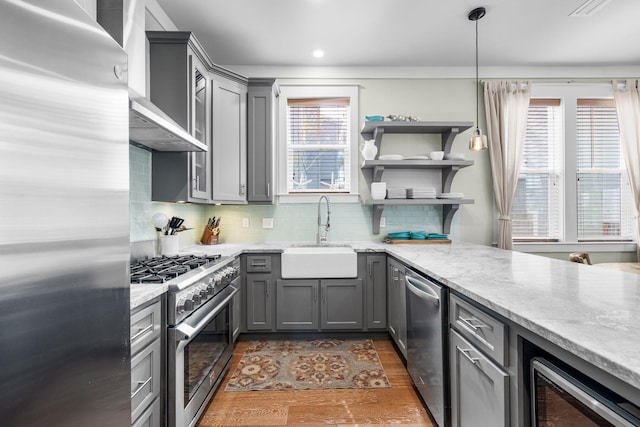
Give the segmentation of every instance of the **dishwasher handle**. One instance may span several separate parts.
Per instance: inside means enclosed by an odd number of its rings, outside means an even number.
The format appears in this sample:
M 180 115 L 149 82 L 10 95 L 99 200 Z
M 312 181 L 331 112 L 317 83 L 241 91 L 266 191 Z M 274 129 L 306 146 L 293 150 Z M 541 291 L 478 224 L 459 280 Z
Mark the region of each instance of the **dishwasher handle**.
M 431 301 L 433 303 L 438 307 L 440 303 L 440 298 L 427 283 L 421 281 L 406 274 L 405 279 L 406 285 L 408 290 L 420 298 Z

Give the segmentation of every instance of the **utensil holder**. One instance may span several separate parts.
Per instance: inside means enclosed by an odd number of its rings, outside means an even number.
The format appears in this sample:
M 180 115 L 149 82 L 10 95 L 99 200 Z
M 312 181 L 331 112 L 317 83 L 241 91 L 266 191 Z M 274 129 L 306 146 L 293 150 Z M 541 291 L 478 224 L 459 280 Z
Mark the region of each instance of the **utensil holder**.
M 160 240 L 161 242 L 161 251 L 162 255 L 167 256 L 174 256 L 178 254 L 179 250 L 179 234 L 173 235 L 162 235 Z

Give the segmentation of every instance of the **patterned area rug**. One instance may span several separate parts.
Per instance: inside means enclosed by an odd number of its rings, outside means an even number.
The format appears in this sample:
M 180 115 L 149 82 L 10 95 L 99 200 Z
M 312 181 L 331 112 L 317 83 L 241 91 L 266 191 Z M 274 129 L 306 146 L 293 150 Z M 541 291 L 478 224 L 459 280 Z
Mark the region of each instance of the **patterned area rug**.
M 302 389 L 374 388 L 390 387 L 388 379 L 371 340 L 320 339 L 303 341 L 255 341 L 250 343 L 224 391 L 234 391 Z

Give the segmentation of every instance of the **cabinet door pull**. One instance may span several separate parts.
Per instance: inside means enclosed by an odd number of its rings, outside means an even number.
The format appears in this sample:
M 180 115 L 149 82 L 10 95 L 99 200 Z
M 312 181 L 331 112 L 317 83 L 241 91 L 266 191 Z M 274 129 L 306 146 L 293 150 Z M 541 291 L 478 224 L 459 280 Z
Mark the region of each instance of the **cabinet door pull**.
M 270 184 L 270 183 L 265 184 L 267 185 L 267 197 L 271 197 Z
M 143 328 L 139 329 L 137 333 L 133 336 L 131 337 L 131 341 L 134 341 L 139 337 L 149 331 L 153 329 L 154 325 L 153 323 Z
M 456 346 L 456 349 L 462 353 L 469 361 L 475 365 L 477 365 L 477 362 L 481 359 L 479 358 L 474 358 L 470 356 L 471 349 L 461 349 L 460 347 Z
M 131 397 L 132 400 L 152 379 L 152 377 L 150 377 L 145 381 L 137 381 L 138 386 L 134 392 L 132 392 Z
M 467 318 L 459 317 L 458 319 L 465 325 L 472 329 L 473 331 L 477 331 L 480 329 L 489 327 L 490 326 L 480 321 L 479 319 L 475 318 Z

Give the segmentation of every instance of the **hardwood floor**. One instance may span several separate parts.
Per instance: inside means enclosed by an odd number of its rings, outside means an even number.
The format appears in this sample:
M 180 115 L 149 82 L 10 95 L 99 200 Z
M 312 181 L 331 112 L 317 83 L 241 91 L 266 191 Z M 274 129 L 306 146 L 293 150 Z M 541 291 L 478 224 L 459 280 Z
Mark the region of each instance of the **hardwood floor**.
M 291 390 L 274 391 L 224 392 L 230 374 L 234 370 L 249 342 L 240 342 L 236 345 L 230 370 L 196 427 L 231 426 L 331 426 L 392 425 L 435 427 L 412 386 L 410 378 L 400 358 L 397 354 L 390 340 L 382 339 L 374 339 L 374 344 L 392 387 L 380 389 Z

